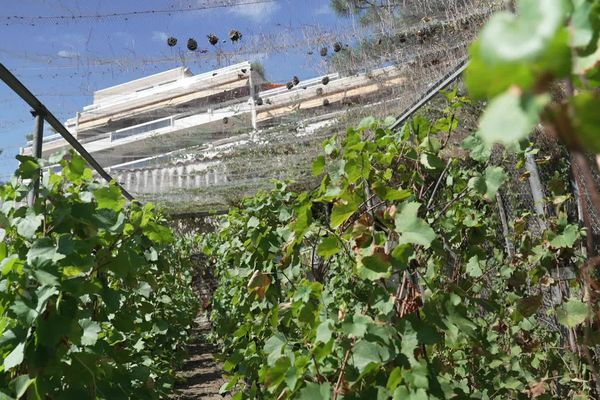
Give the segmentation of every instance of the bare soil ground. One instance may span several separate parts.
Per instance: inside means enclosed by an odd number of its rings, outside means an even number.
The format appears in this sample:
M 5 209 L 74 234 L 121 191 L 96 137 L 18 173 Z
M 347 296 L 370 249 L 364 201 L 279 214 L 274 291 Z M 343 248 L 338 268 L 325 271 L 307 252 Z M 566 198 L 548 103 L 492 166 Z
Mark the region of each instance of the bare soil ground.
M 207 319 L 205 314 L 201 313 L 196 319 L 196 326 L 193 331 L 191 343 L 188 347 L 188 356 L 182 368 L 178 373 L 179 383 L 175 386 L 176 393 L 170 398 L 173 400 L 186 400 L 199 399 L 216 400 L 229 399 L 230 397 L 219 395 L 219 389 L 225 381 L 222 376 L 222 372 L 220 364 L 216 361 L 214 356 L 219 350 L 206 341 L 206 335 L 210 329 L 210 323 Z

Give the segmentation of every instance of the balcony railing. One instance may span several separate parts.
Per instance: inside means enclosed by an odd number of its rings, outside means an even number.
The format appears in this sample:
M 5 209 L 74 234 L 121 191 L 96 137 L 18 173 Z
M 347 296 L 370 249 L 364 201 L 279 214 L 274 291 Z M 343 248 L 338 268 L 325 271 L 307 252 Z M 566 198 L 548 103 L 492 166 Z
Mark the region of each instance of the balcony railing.
M 62 138 L 63 137 L 59 134 L 54 134 L 52 135 L 44 136 L 43 139 L 43 143 L 49 143 L 61 140 Z M 27 144 L 29 147 L 33 145 L 33 140 L 29 140 L 28 139 Z
M 167 117 L 165 118 L 141 124 L 126 128 L 121 129 L 110 133 L 110 142 L 136 135 L 144 133 L 149 133 L 159 129 L 173 126 L 174 117 Z

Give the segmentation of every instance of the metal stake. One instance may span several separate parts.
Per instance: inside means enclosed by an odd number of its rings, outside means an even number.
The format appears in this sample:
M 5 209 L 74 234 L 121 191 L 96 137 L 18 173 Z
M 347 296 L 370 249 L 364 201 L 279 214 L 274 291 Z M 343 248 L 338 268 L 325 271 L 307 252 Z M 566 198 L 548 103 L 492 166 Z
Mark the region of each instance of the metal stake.
M 35 118 L 34 124 L 32 154 L 36 159 L 40 159 L 42 156 L 43 132 L 44 121 L 44 117 L 41 112 L 35 111 L 37 110 L 32 110 L 31 113 Z M 39 192 L 40 181 L 42 172 L 41 169 L 38 173 L 32 180 L 32 188 L 28 195 L 28 206 L 33 207 L 38 196 Z

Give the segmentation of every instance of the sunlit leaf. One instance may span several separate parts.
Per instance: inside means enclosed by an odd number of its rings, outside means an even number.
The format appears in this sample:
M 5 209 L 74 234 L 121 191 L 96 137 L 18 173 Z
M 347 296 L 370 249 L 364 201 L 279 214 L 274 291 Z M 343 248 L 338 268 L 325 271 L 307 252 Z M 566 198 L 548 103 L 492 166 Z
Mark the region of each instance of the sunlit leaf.
M 112 185 L 110 186 L 101 188 L 92 192 L 97 202 L 99 210 L 100 209 L 106 208 L 117 212 L 121 211 L 126 201 L 118 187 Z
M 577 299 L 571 298 L 565 303 L 563 305 L 556 309 L 556 315 L 559 323 L 571 328 L 575 327 L 580 324 L 584 322 L 588 317 L 590 311 L 587 304 Z
M 98 323 L 88 318 L 89 319 L 83 319 L 79 321 L 79 325 L 80 325 L 83 331 L 81 338 L 81 344 L 84 346 L 92 346 L 96 344 L 98 338 L 98 334 L 100 333 L 102 329 Z
M 489 145 L 497 143 L 507 145 L 513 145 L 523 139 L 527 138 L 538 121 L 538 114 L 546 103 L 547 99 L 543 97 L 534 98 L 522 97 L 517 90 L 510 90 L 493 99 L 489 104 L 480 120 L 478 133 L 483 140 Z M 510 124 L 506 123 L 510 120 Z
M 401 234 L 398 244 L 411 243 L 429 247 L 431 243 L 436 237 L 436 235 L 432 228 L 423 220 L 417 216 L 421 204 L 417 202 L 409 202 L 403 204 L 395 219 L 396 231 Z

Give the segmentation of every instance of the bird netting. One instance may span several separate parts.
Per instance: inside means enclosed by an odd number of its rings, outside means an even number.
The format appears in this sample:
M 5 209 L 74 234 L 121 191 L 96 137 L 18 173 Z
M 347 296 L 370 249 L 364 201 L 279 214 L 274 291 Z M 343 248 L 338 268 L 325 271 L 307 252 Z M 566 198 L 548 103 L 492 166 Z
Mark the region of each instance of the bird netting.
M 35 77 L 49 82 L 66 80 L 74 84 L 37 94 L 48 103 L 57 98 L 71 104 L 58 114 L 91 155 L 139 200 L 161 203 L 172 213 L 222 210 L 262 188 L 271 187 L 273 179 L 289 179 L 301 186 L 311 183 L 310 165 L 325 138 L 340 133 L 369 114 L 379 118 L 399 115 L 467 57 L 467 50 L 485 21 L 500 5 L 490 0 L 413 1 L 409 0 L 337 0 L 300 4 L 286 1 L 226 0 L 210 2 L 170 2 L 165 8 L 147 9 L 105 8 L 91 12 L 80 7 L 51 8 L 43 14 L 27 13 L 0 17 L 6 28 L 34 31 L 54 26 L 68 32 L 90 32 L 78 49 L 56 51 L 50 46 L 47 51 L 32 52 L 0 49 L 23 66 L 15 74 L 26 83 Z M 246 24 L 226 29 L 207 26 L 206 31 L 183 32 L 169 19 L 188 18 L 195 22 L 215 17 L 228 26 L 240 16 L 257 11 L 272 12 L 269 20 L 258 25 Z M 124 41 L 145 29 L 155 40 L 151 49 L 138 43 L 113 52 L 104 49 L 117 34 Z M 58 135 L 48 132 L 44 144 L 44 156 L 68 147 Z M 106 43 L 97 44 L 96 29 L 115 31 Z

